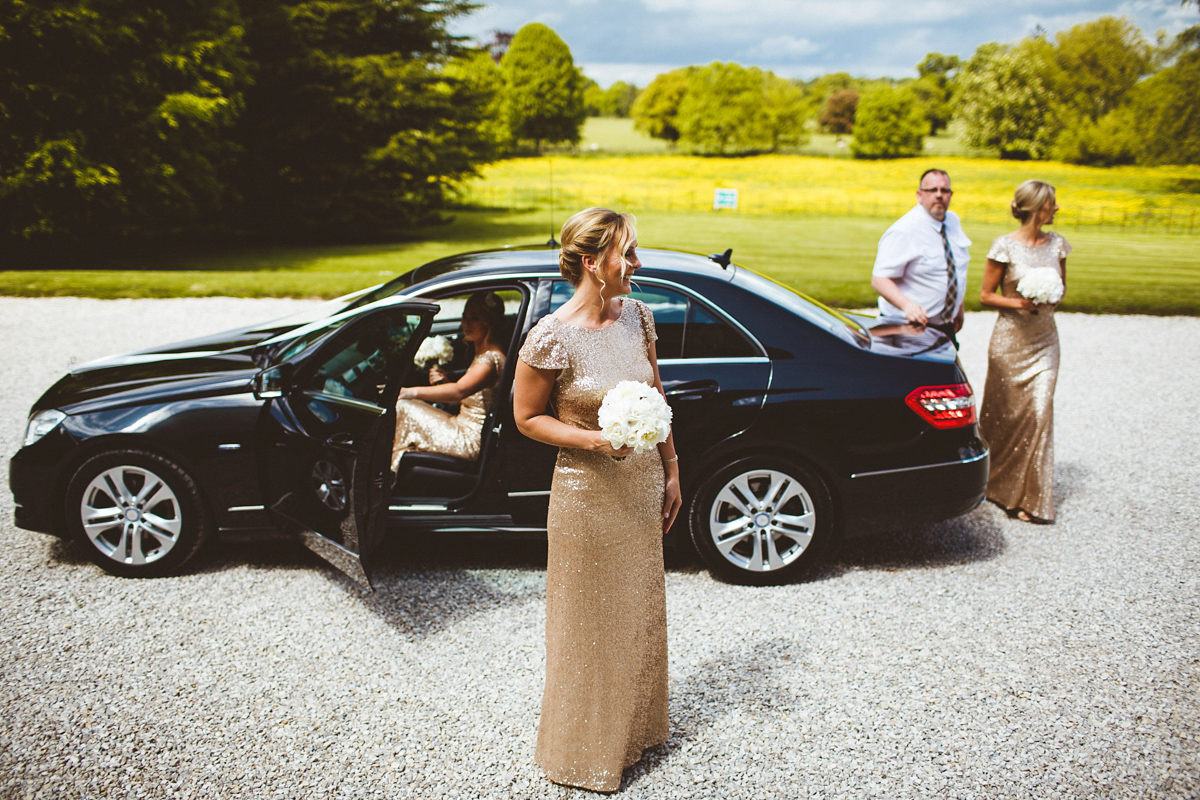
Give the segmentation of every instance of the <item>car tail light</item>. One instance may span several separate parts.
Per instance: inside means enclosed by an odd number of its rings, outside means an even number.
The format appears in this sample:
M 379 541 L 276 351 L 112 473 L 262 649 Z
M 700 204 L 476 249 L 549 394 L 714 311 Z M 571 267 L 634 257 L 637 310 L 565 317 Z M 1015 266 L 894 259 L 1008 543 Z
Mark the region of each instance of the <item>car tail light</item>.
M 962 427 L 975 423 L 976 417 L 973 392 L 968 383 L 949 385 L 920 387 L 908 394 L 905 399 L 906 404 L 931 425 L 939 429 Z

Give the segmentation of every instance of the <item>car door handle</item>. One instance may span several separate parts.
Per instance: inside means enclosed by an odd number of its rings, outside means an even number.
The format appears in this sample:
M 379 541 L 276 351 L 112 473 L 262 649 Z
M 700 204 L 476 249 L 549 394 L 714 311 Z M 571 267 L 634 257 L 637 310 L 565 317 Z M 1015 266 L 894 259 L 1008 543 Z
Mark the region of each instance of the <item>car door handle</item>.
M 666 389 L 665 394 L 668 399 L 673 399 L 682 401 L 702 399 L 717 393 L 720 387 L 717 381 L 709 379 L 681 383 Z
M 341 432 L 332 435 L 326 441 L 326 445 L 334 449 L 349 451 L 353 451 L 355 447 L 355 441 L 349 433 Z

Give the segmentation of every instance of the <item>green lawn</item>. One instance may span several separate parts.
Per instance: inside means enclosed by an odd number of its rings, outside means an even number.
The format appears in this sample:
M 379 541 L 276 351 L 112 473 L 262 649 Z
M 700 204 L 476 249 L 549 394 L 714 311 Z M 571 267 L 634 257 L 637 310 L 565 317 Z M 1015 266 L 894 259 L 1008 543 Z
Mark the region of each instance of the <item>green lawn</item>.
M 580 153 L 660 154 L 669 152 L 670 146 L 665 140 L 656 139 L 634 129 L 633 119 L 623 118 L 589 117 L 585 121 L 579 148 Z
M 0 271 L 0 295 L 77 295 L 97 297 L 232 296 L 331 297 L 380 282 L 432 259 L 464 251 L 546 241 L 570 212 L 587 205 L 606 204 L 638 213 L 641 244 L 710 253 L 733 247 L 736 262 L 760 271 L 832 305 L 855 308 L 874 304 L 869 278 L 877 240 L 890 221 L 913 205 L 916 176 L 929 165 L 949 168 L 956 183 L 955 207 L 974 242 L 968 305 L 975 309 L 984 256 L 992 238 L 1016 227 L 1006 212 L 1013 188 L 1026 177 L 1041 177 L 1059 186 L 1059 229 L 1073 244 L 1065 308 L 1079 311 L 1200 315 L 1200 166 L 1102 169 L 1054 163 L 1000 161 L 966 149 L 949 136 L 930 138 L 922 158 L 875 161 L 852 160 L 834 135 L 815 134 L 802 153 L 741 158 L 709 158 L 670 154 L 665 143 L 634 131 L 630 119 L 588 119 L 580 149 L 539 158 L 513 158 L 490 165 L 466 188 L 465 199 L 476 207 L 454 213 L 452 222 L 415 231 L 404 241 L 368 245 L 176 249 L 160 255 L 125 253 L 118 258 L 84 255 L 64 265 L 70 269 Z M 740 212 L 710 211 L 714 187 L 740 189 Z
M 663 154 L 673 152 L 666 141 L 635 130 L 633 120 L 628 118 L 589 117 L 585 121 L 577 152 L 581 155 L 610 154 Z M 808 142 L 795 150 L 799 155 L 841 158 L 851 158 L 850 146 L 852 135 L 812 133 Z M 933 157 L 995 157 L 995 153 L 971 148 L 962 144 L 947 132 L 925 139 L 925 155 Z
M 142 256 L 124 269 L 97 269 L 92 263 L 78 263 L 79 270 L 0 271 L 0 294 L 29 296 L 74 295 L 95 297 L 236 296 L 331 297 L 382 281 L 432 259 L 459 252 L 508 245 L 546 242 L 552 226 L 556 232 L 567 212 L 559 211 L 552 223 L 547 209 L 527 212 L 467 211 L 457 213 L 452 223 L 418 231 L 413 242 L 336 247 L 256 248 L 154 257 Z M 711 254 L 732 246 L 735 262 L 762 272 L 830 304 L 845 307 L 866 307 L 875 302 L 868 282 L 876 244 L 888 219 L 800 214 L 750 214 L 739 212 L 680 211 L 639 213 L 639 237 L 643 247 L 671 247 Z M 1063 310 L 1103 312 L 1200 315 L 1200 267 L 1196 237 L 1066 226 L 1060 229 L 1076 249 L 1068 261 L 1069 289 Z M 968 307 L 977 309 L 978 283 L 990 239 L 1012 229 L 1013 225 L 975 224 L 966 218 L 963 224 L 973 240 Z

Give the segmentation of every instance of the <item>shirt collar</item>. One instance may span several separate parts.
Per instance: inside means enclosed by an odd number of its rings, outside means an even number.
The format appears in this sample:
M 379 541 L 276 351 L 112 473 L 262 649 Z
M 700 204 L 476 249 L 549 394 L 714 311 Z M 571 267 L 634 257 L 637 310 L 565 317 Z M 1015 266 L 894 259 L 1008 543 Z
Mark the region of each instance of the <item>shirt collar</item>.
M 919 210 L 925 220 L 927 220 L 934 230 L 940 232 L 943 224 L 947 225 L 947 231 L 949 230 L 948 225 L 950 212 L 947 210 L 945 219 L 940 221 L 935 218 L 918 202 L 914 208 Z

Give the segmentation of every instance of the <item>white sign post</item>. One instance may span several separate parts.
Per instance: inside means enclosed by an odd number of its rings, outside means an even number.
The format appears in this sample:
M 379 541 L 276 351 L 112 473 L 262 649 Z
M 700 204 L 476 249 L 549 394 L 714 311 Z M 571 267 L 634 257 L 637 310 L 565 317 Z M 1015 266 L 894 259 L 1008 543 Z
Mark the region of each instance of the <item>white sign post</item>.
M 738 189 L 719 188 L 714 190 L 713 210 L 717 210 L 726 209 L 737 210 L 738 206 Z

